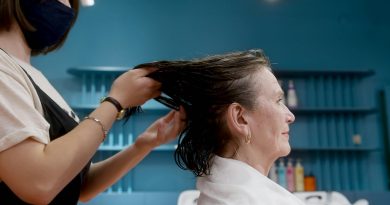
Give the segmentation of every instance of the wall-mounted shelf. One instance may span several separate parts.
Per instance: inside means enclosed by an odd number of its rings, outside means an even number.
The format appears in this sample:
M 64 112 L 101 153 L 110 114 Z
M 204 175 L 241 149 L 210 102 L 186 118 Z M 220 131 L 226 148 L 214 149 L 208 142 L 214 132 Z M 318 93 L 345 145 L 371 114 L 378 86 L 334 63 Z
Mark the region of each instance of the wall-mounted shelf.
M 321 147 L 315 146 L 305 147 L 293 146 L 292 149 L 294 151 L 332 151 L 349 152 L 360 152 L 373 151 L 377 151 L 381 149 L 374 147 L 366 147 L 359 145 L 355 145 L 357 146 L 349 147 Z
M 102 145 L 99 147 L 99 151 L 119 151 L 123 150 L 123 149 L 125 145 Z M 152 151 L 174 151 L 177 147 L 177 145 L 171 144 L 173 145 L 168 144 L 166 145 L 162 145 L 157 147 Z
M 298 108 L 290 108 L 291 112 L 295 114 L 369 114 L 376 113 L 377 109 L 376 108 L 364 107 L 337 107 L 332 107 L 328 108 L 322 107 L 310 107 L 304 108 L 306 107 Z M 73 105 L 71 106 L 73 110 L 81 112 L 90 112 L 97 108 L 99 104 L 92 104 L 88 105 Z M 145 111 L 169 111 L 169 109 L 168 108 L 163 106 L 164 105 L 156 105 L 156 103 L 151 104 L 146 104 L 142 106 L 142 110 Z
M 298 108 L 290 108 L 291 111 L 295 114 L 369 114 L 378 112 L 376 108 L 366 107 L 300 107 Z
M 273 71 L 278 78 L 282 78 L 287 77 L 291 78 L 298 77 L 303 77 L 308 78 L 306 77 L 320 76 L 324 77 L 325 76 L 345 76 L 350 77 L 348 76 L 361 77 L 365 77 L 370 76 L 374 74 L 374 70 L 341 70 L 321 69 L 301 70 L 297 69 L 299 70 L 282 69 L 274 68 Z
M 146 112 L 147 111 L 163 111 L 165 112 L 170 110 L 166 107 L 162 105 L 157 103 L 158 102 L 152 102 L 150 101 L 145 104 L 141 106 L 142 110 Z M 76 111 L 85 112 L 90 112 L 97 108 L 100 105 L 96 104 L 90 104 L 88 105 L 71 105 L 72 109 Z
M 306 171 L 315 174 L 319 190 L 330 190 L 349 191 L 364 190 L 381 187 L 375 182 L 367 180 L 366 173 L 373 175 L 380 174 L 377 169 L 365 165 L 376 158 L 376 154 L 383 151 L 378 141 L 378 134 L 375 129 L 364 127 L 376 120 L 377 106 L 368 100 L 375 96 L 367 96 L 373 93 L 371 88 L 365 84 L 367 78 L 375 73 L 371 70 L 321 70 L 317 69 L 311 70 L 293 70 L 273 69 L 276 76 L 283 81 L 291 80 L 295 82 L 299 103 L 298 107 L 290 110 L 296 115 L 296 120 L 292 127 L 291 140 L 292 152 L 290 156 L 294 158 L 301 158 Z M 162 190 L 179 191 L 184 186 L 195 186 L 195 178 L 192 177 L 190 181 L 183 182 L 182 173 L 174 163 L 173 153 L 176 148 L 176 142 L 157 147 L 133 172 L 109 189 L 109 193 L 119 193 L 137 190 L 148 191 L 158 191 Z M 73 67 L 68 72 L 72 75 L 76 76 L 80 85 L 80 90 L 72 105 L 73 109 L 80 114 L 86 114 L 96 108 L 99 99 L 107 94 L 112 82 L 116 77 L 131 68 L 125 67 Z M 115 124 L 106 140 L 99 149 L 95 159 L 101 160 L 134 142 L 136 136 L 142 132 L 155 120 L 169 111 L 166 107 L 153 100 L 143 106 L 144 113 L 132 116 L 126 124 L 120 122 Z M 149 184 L 139 183 L 137 176 L 145 176 L 145 171 L 153 168 L 175 173 L 165 177 Z M 158 183 L 168 177 L 172 181 L 177 181 L 177 185 L 165 185 Z M 361 138 L 362 144 L 354 144 L 351 139 L 357 133 Z M 357 98 L 362 93 L 367 93 L 364 99 Z M 192 174 L 185 172 L 188 176 Z
M 82 67 L 73 67 L 68 69 L 68 73 L 78 77 L 85 75 L 96 74 L 116 75 L 117 75 L 121 74 L 131 69 L 130 67 L 123 67 L 105 66 L 86 66 Z

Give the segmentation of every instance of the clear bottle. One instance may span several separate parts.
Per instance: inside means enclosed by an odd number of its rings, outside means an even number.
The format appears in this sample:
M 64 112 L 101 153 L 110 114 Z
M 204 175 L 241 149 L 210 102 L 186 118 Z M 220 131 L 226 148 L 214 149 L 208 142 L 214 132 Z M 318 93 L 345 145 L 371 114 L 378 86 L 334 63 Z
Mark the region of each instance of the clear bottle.
M 279 161 L 279 165 L 277 169 L 278 177 L 278 181 L 279 185 L 287 189 L 286 173 L 286 169 L 283 159 L 280 159 Z
M 276 167 L 275 162 L 271 167 L 271 168 L 269 172 L 269 178 L 276 183 L 278 183 L 278 179 Z
M 304 190 L 304 168 L 301 163 L 300 161 L 302 160 L 298 159 L 297 158 L 297 162 L 295 168 L 295 191 L 299 192 L 303 192 Z
M 288 159 L 288 160 L 286 172 L 287 186 L 287 188 L 290 192 L 294 192 L 295 190 L 295 182 L 294 169 L 291 158 Z
M 298 100 L 294 84 L 295 83 L 291 80 L 289 80 L 288 83 L 287 100 L 287 106 L 290 108 L 294 108 L 298 107 Z

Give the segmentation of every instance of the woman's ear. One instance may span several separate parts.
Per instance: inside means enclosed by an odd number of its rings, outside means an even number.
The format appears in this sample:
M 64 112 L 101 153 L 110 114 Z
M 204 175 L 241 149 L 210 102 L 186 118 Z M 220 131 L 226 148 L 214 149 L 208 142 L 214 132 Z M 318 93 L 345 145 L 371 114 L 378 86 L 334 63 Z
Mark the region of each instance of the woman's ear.
M 229 129 L 233 136 L 242 137 L 240 136 L 245 136 L 247 135 L 248 125 L 249 127 L 245 114 L 246 111 L 244 107 L 237 103 L 233 103 L 231 104 L 230 104 L 227 110 L 226 116 L 227 120 L 226 118 L 227 125 Z

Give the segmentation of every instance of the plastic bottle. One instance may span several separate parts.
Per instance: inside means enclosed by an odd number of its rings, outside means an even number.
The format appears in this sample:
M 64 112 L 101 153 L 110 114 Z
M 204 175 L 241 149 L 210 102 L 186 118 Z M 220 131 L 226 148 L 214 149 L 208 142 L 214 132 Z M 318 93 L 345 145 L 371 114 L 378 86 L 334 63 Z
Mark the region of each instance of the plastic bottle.
M 298 107 L 298 100 L 294 84 L 295 83 L 291 80 L 289 80 L 288 83 L 287 101 L 287 106 L 291 108 L 295 108 Z
M 284 91 L 284 88 L 283 85 L 284 87 L 283 82 L 282 80 L 278 80 L 278 82 L 282 90 Z M 282 97 L 282 103 L 285 104 L 286 104 L 286 99 L 284 94 L 280 97 Z
M 304 190 L 307 191 L 316 191 L 316 180 L 315 176 L 311 173 L 310 174 L 304 177 Z
M 302 160 L 298 159 L 297 158 L 297 162 L 295 168 L 295 191 L 299 192 L 303 192 L 305 190 L 304 187 L 304 167 L 302 165 L 300 161 Z
M 286 169 L 283 159 L 280 159 L 279 161 L 279 165 L 277 169 L 278 175 L 278 181 L 279 185 L 287 189 L 286 173 Z
M 270 171 L 269 172 L 269 178 L 276 183 L 278 183 L 278 179 L 277 174 L 276 166 L 274 163 L 271 167 Z
M 293 167 L 291 158 L 288 159 L 288 160 L 286 172 L 287 185 L 287 189 L 291 192 L 294 192 L 295 190 L 295 182 L 294 177 L 295 179 L 294 172 L 294 167 Z

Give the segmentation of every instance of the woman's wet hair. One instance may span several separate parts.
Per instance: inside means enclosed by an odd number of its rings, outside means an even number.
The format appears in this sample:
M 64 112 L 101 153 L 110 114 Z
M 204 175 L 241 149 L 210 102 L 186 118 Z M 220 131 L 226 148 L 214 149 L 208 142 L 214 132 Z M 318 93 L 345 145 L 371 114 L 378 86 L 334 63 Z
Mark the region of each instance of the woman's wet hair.
M 231 103 L 237 103 L 252 111 L 256 105 L 256 95 L 254 74 L 260 70 L 270 66 L 268 59 L 261 50 L 248 50 L 250 51 L 236 52 L 211 56 L 199 59 L 190 60 L 168 61 L 161 61 L 142 64 L 134 68 L 149 67 L 154 67 L 158 69 L 148 76 L 162 83 L 161 91 L 165 94 L 157 99 L 164 104 L 175 109 L 182 105 L 186 113 L 186 127 L 179 137 L 178 147 L 175 152 L 175 160 L 178 166 L 183 169 L 190 170 L 197 176 L 201 176 L 209 174 L 212 156 L 221 152 L 232 137 L 226 125 L 224 114 Z M 136 112 L 137 108 L 131 108 L 128 114 Z

